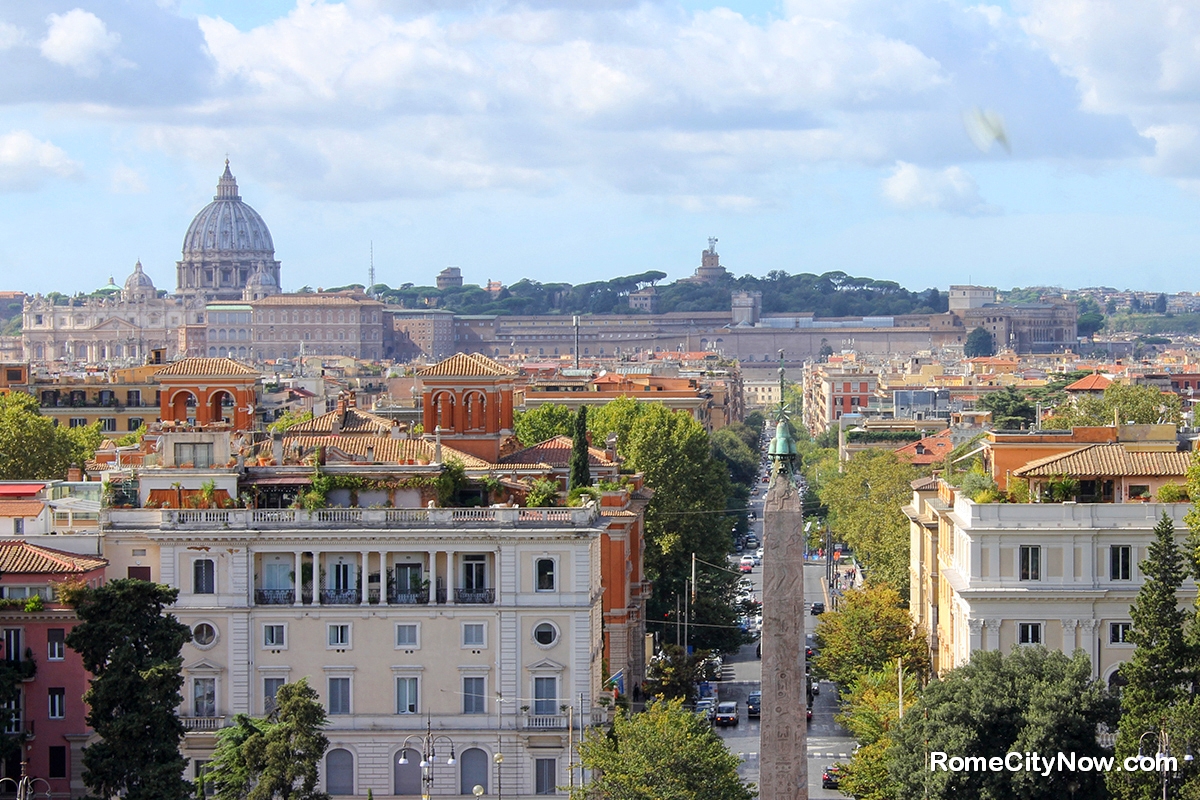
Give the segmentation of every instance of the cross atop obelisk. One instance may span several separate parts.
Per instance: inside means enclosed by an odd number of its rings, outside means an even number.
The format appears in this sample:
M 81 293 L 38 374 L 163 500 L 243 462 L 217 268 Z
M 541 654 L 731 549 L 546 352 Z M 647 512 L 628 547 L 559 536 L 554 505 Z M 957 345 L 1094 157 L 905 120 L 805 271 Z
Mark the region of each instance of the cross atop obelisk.
M 762 663 L 762 696 L 760 738 L 760 777 L 759 796 L 761 800 L 808 800 L 807 775 L 807 731 L 804 650 L 804 588 L 803 571 L 805 543 L 801 497 L 794 479 L 797 453 L 788 420 L 783 396 L 784 382 L 783 352 L 780 351 L 780 403 L 776 433 L 769 450 L 773 473 L 766 498 L 764 516 Z

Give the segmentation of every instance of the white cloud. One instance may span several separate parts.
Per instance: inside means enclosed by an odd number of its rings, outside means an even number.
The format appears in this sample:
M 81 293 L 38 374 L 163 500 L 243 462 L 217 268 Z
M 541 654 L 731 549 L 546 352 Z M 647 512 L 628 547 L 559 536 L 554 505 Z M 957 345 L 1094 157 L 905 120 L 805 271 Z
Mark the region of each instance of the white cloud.
M 959 166 L 953 166 L 940 170 L 926 169 L 910 163 L 899 161 L 891 175 L 882 181 L 882 194 L 895 207 L 904 210 L 934 210 L 957 214 L 974 214 L 993 213 L 997 210 L 983 202 L 974 178 Z
M 78 176 L 81 172 L 80 165 L 68 157 L 65 151 L 50 142 L 38 140 L 27 131 L 16 131 L 0 136 L 0 191 L 29 191 L 39 188 L 49 177 L 70 178 Z
M 25 31 L 16 25 L 0 20 L 0 51 L 8 49 L 22 43 L 25 38 Z
M 40 42 L 40 51 L 45 58 L 57 64 L 70 68 L 80 75 L 87 77 L 95 77 L 104 63 L 109 62 L 124 66 L 130 65 L 114 56 L 121 39 L 118 33 L 109 31 L 101 19 L 90 12 L 77 8 L 63 14 L 50 14 L 46 20 L 48 27 L 47 36 Z
M 137 170 L 123 163 L 119 163 L 112 168 L 110 176 L 110 191 L 117 194 L 140 194 L 148 191 L 148 186 L 142 174 Z

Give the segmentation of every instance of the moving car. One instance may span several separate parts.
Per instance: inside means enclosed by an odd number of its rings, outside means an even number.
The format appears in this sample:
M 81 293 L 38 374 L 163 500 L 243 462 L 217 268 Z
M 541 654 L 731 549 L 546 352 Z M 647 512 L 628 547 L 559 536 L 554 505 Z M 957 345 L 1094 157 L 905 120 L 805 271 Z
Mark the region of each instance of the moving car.
M 811 615 L 818 616 L 825 613 L 825 604 L 822 602 L 813 602 L 811 608 Z
M 747 701 L 747 714 L 748 718 L 759 718 L 761 709 L 761 691 L 750 692 Z
M 706 698 L 697 701 L 694 709 L 697 716 L 701 716 L 706 722 L 712 723 L 715 712 L 715 704 L 712 699 Z
M 718 704 L 715 716 L 715 724 L 719 726 L 732 725 L 737 726 L 739 721 L 738 704 L 735 702 L 722 702 Z
M 741 558 L 739 564 L 739 568 L 742 573 L 748 573 L 752 572 L 755 565 L 755 561 L 754 557 L 750 555 L 746 555 Z
M 839 785 L 840 771 L 840 766 L 837 764 L 832 764 L 825 768 L 822 774 L 822 788 L 829 789 L 838 789 Z

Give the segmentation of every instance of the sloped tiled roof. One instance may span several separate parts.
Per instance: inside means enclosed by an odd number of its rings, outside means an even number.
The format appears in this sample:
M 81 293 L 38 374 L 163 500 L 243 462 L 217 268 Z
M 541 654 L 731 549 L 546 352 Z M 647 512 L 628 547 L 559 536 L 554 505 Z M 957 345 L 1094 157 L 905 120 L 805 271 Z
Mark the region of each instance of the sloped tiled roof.
M 1113 382 L 1102 374 L 1094 373 L 1080 379 L 1065 387 L 1063 391 L 1072 392 L 1095 391 L 1104 391 Z
M 1192 454 L 1188 452 L 1148 452 L 1130 451 L 1120 444 L 1096 444 L 1073 451 L 1032 461 L 1012 473 L 1020 477 L 1051 477 L 1061 475 L 1071 477 L 1113 476 L 1154 477 L 1184 477 L 1191 463 Z
M 155 377 L 170 376 L 227 376 L 260 375 L 260 372 L 230 358 L 185 358 L 166 367 L 155 373 Z
M 422 439 L 358 436 L 311 435 L 291 437 L 287 441 L 287 446 L 299 446 L 304 453 L 319 448 L 335 448 L 349 454 L 366 458 L 368 448 L 372 449 L 373 463 L 402 464 L 409 460 L 434 460 L 435 444 Z M 454 449 L 442 444 L 442 462 L 458 459 L 469 469 L 486 469 L 490 466 L 489 462 L 472 455 Z
M 938 485 L 938 478 L 931 476 L 925 476 L 910 482 L 911 488 L 915 491 L 932 491 L 937 489 Z
M 458 353 L 417 373 L 419 377 L 468 377 L 491 376 L 513 376 L 517 374 L 503 365 L 479 353 Z
M 517 464 L 546 464 L 556 467 L 569 466 L 572 448 L 572 437 L 560 435 L 510 454 L 501 459 L 500 463 L 508 465 Z M 604 450 L 589 446 L 589 464 L 593 466 L 612 466 L 613 462 L 609 460 Z
M 347 408 L 344 414 L 335 410 L 306 421 L 293 425 L 284 432 L 285 439 L 299 435 L 332 434 L 334 420 L 341 416 L 341 434 L 385 434 L 390 432 L 392 425 L 391 421 L 381 416 L 354 408 Z
M 107 566 L 107 560 L 98 557 L 77 555 L 31 544 L 23 540 L 0 542 L 0 574 L 22 573 L 51 574 L 70 574 L 84 572 Z
M 947 429 L 936 434 L 928 436 L 897 449 L 896 453 L 908 459 L 913 463 L 919 465 L 933 464 L 940 461 L 954 449 L 951 430 Z
M 40 500 L 20 499 L 22 500 L 0 500 L 0 517 L 8 518 L 27 517 L 36 517 L 40 515 L 46 504 Z
M 285 294 L 275 295 L 256 300 L 250 304 L 255 307 L 264 306 L 291 306 L 295 305 L 318 306 L 340 306 L 383 305 L 377 301 L 365 296 L 357 297 L 351 295 L 338 293 L 305 293 L 303 294 Z

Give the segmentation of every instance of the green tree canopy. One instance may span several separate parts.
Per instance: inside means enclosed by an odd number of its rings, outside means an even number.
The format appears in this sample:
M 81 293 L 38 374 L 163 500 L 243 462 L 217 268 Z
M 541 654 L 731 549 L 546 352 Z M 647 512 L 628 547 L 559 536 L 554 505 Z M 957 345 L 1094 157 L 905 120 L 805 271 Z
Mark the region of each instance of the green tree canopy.
M 907 707 L 894 746 L 890 749 L 891 773 L 899 785 L 898 800 L 957 800 L 962 797 L 983 800 L 1061 800 L 1072 797 L 1100 799 L 1106 797 L 1104 772 L 1056 770 L 1046 775 L 1029 771 L 977 770 L 954 772 L 928 769 L 927 754 L 935 751 L 961 757 L 1003 758 L 1008 752 L 1073 753 L 1078 757 L 1099 757 L 1107 754 L 1097 741 L 1098 725 L 1116 723 L 1116 702 L 1102 683 L 1093 679 L 1091 663 L 1086 653 L 1077 650 L 1073 658 L 1039 647 L 1022 647 L 1003 657 L 999 651 L 974 652 L 969 663 L 928 684 L 912 707 Z
M 993 428 L 1000 430 L 1016 430 L 1034 426 L 1036 414 L 1036 405 L 1015 388 L 1011 386 L 984 394 L 977 403 L 977 407 L 992 412 Z
M 1153 386 L 1113 383 L 1106 389 L 1101 397 L 1084 397 L 1069 401 L 1058 408 L 1053 416 L 1042 424 L 1045 428 L 1064 429 L 1085 426 L 1112 426 L 1115 420 L 1120 423 L 1149 424 L 1163 423 L 1180 424 L 1182 417 L 1180 397 L 1174 393 L 1164 392 Z
M 988 357 L 995 355 L 995 343 L 991 334 L 982 327 L 977 327 L 969 334 L 964 346 L 964 354 L 966 358 Z
M 72 464 L 83 465 L 86 460 L 91 458 L 103 437 L 98 424 L 73 428 L 58 427 L 50 417 L 41 416 L 37 401 L 31 396 L 22 392 L 0 393 L 0 480 L 63 479 Z
M 892 661 L 880 670 L 859 675 L 845 694 L 841 712 L 836 718 L 855 738 L 859 746 L 844 769 L 839 788 L 843 793 L 861 800 L 894 800 L 899 787 L 890 772 L 890 752 L 900 720 L 900 683 L 896 665 Z M 917 676 L 906 672 L 904 676 L 906 703 L 911 706 L 921 685 Z
M 820 498 L 830 513 L 830 525 L 840 539 L 850 545 L 868 570 L 869 579 L 889 583 L 902 593 L 907 593 L 909 570 L 909 521 L 901 509 L 910 501 L 912 494 L 911 483 L 919 474 L 910 463 L 890 450 L 868 450 L 854 455 L 844 466 L 843 472 L 834 474 L 825 479 L 819 488 Z
M 913 630 L 911 618 L 896 590 L 889 585 L 877 584 L 846 592 L 838 610 L 827 612 L 820 617 L 815 634 L 820 649 L 813 663 L 814 672 L 833 681 L 840 687 L 850 688 L 859 677 L 882 669 L 900 659 L 906 672 L 923 678 L 928 674 L 930 661 L 928 647 L 922 632 Z
M 297 412 L 289 409 L 272 422 L 267 427 L 268 431 L 272 433 L 282 433 L 295 425 L 312 419 L 314 414 L 310 411 Z
M 755 452 L 735 430 L 725 426 L 715 432 L 711 436 L 713 454 L 727 469 L 730 480 L 747 487 L 754 483 L 757 476 L 759 461 Z
M 517 412 L 514 416 L 514 433 L 522 446 L 529 447 L 559 435 L 572 435 L 574 416 L 566 406 L 548 403 L 530 410 Z
M 243 747 L 244 757 L 255 779 L 255 783 L 246 800 L 329 800 L 329 795 L 319 789 L 319 766 L 329 744 L 323 731 L 326 721 L 326 713 L 315 690 L 303 678 L 295 683 L 285 684 L 277 693 L 277 708 L 265 727 L 247 738 Z
M 130 800 L 184 800 L 190 796 L 190 785 L 182 777 L 187 760 L 178 752 L 185 732 L 176 712 L 182 701 L 181 647 L 192 638 L 190 629 L 164 610 L 177 599 L 178 590 L 146 581 L 118 579 L 98 588 L 84 590 L 75 606 L 79 622 L 68 635 L 65 643 L 81 655 L 84 668 L 93 675 L 84 697 L 89 708 L 86 721 L 101 738 L 83 749 L 83 782 L 98 796 L 107 798 L 119 795 Z
M 617 716 L 611 732 L 591 728 L 580 750 L 581 763 L 594 775 L 590 784 L 572 791 L 572 800 L 748 800 L 756 795 L 753 788 L 742 783 L 737 773 L 739 758 L 729 751 L 704 720 L 684 709 L 679 701 L 652 703 L 643 714 Z

